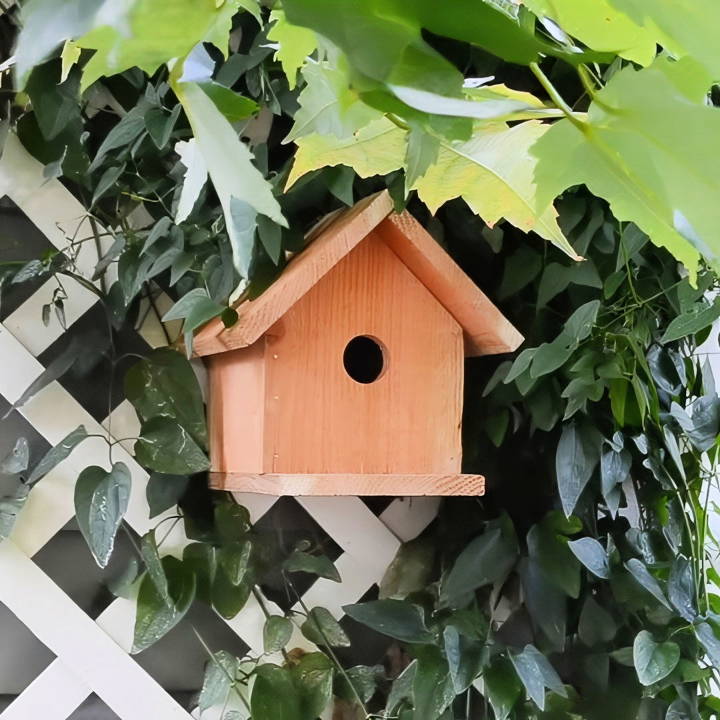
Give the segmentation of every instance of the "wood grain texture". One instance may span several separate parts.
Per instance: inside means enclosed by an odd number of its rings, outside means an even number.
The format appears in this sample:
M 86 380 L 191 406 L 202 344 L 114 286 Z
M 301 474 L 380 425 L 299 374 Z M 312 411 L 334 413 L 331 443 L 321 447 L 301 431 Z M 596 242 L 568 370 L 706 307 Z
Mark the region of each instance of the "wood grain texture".
M 361 496 L 480 496 L 484 494 L 485 484 L 483 476 L 463 474 L 430 475 L 376 474 L 265 474 L 239 473 L 210 473 L 210 487 L 217 490 L 275 495 L 316 496 L 356 495 Z
M 461 327 L 374 232 L 306 293 L 267 334 L 264 472 L 273 473 L 453 474 L 460 472 L 463 369 L 463 340 Z M 343 353 L 350 339 L 362 335 L 378 339 L 385 349 L 385 372 L 374 382 L 365 385 L 350 378 L 343 364 Z M 227 469 L 246 471 L 245 466 Z
M 211 468 L 215 471 L 226 471 L 241 468 L 249 472 L 263 472 L 263 447 L 265 396 L 265 340 L 261 339 L 249 348 L 240 349 L 208 357 L 209 396 L 208 411 L 209 437 Z
M 460 324 L 464 331 L 466 342 L 466 355 L 473 356 L 512 352 L 522 343 L 523 337 L 488 298 L 416 220 L 409 212 L 388 216 L 377 229 L 377 233 L 411 271 Z
M 387 192 L 381 192 L 364 199 L 348 210 L 340 214 L 328 224 L 320 223 L 320 230 L 309 246 L 290 261 L 280 277 L 257 299 L 240 303 L 237 307 L 239 319 L 231 328 L 226 329 L 219 317 L 211 321 L 194 337 L 194 353 L 199 356 L 222 352 L 251 345 L 293 306 L 307 292 L 374 229 L 392 210 L 392 200 Z

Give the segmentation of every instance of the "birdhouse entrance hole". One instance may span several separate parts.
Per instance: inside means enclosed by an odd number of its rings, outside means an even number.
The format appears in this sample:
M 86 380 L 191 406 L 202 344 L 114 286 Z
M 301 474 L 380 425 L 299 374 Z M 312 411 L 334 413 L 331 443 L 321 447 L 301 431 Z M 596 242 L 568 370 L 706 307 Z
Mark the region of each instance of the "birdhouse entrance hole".
M 360 334 L 349 341 L 345 348 L 343 356 L 343 364 L 347 373 L 352 379 L 361 384 L 369 384 L 379 379 L 385 370 L 386 362 L 386 352 L 384 346 L 375 338 Z

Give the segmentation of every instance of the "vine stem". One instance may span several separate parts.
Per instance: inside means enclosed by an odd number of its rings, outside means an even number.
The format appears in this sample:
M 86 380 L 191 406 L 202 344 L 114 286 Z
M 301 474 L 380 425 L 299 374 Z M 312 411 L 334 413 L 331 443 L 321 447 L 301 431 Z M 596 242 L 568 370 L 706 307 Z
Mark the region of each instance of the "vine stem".
M 561 109 L 569 121 L 573 123 L 580 130 L 585 130 L 586 124 L 577 117 L 572 109 L 562 97 L 550 80 L 544 73 L 537 62 L 532 62 L 529 67 L 556 106 Z

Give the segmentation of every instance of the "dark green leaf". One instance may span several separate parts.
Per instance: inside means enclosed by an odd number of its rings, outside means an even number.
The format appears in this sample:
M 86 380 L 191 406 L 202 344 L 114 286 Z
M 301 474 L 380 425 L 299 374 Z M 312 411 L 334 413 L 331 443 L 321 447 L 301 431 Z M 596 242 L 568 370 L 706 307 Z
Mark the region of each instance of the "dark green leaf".
M 319 652 L 305 654 L 301 657 L 298 663 L 291 668 L 291 675 L 300 696 L 303 718 L 315 718 L 322 714 L 332 699 L 333 679 L 333 664 L 327 656 Z
M 338 622 L 328 610 L 322 607 L 315 607 L 310 612 L 307 618 L 301 627 L 302 634 L 309 640 L 319 646 L 342 647 L 349 647 L 351 643 L 347 635 Z
M 252 590 L 254 581 L 251 572 L 247 572 L 241 583 L 237 585 L 233 584 L 222 567 L 218 566 L 215 574 L 211 593 L 213 606 L 221 616 L 227 619 L 232 619 L 244 608 Z
M 633 646 L 633 660 L 640 684 L 647 686 L 658 682 L 670 674 L 677 665 L 680 658 L 680 650 L 677 644 L 673 642 L 656 643 L 649 631 L 643 630 L 636 636 Z
M 88 436 L 84 426 L 80 425 L 46 453 L 32 471 L 27 482 L 31 485 L 39 480 L 63 460 L 68 457 L 74 448 Z
M 216 529 L 221 539 L 227 542 L 240 541 L 244 540 L 246 535 L 250 529 L 250 518 L 248 510 L 243 506 L 232 501 L 216 504 L 214 513 Z
M 417 668 L 415 674 L 413 686 L 413 693 L 415 717 L 420 718 L 439 718 L 451 704 L 456 694 L 450 674 L 447 661 L 443 656 L 439 648 L 433 645 L 421 646 L 416 652 L 417 656 Z
M 511 382 L 521 375 L 529 368 L 532 361 L 537 350 L 537 348 L 527 348 L 520 353 L 515 359 L 503 382 L 507 384 Z
M 388 712 L 395 712 L 400 704 L 411 700 L 413 696 L 413 690 L 418 664 L 417 660 L 413 660 L 394 681 L 391 688 L 386 705 Z
M 309 720 L 302 711 L 301 698 L 289 670 L 272 664 L 262 664 L 257 669 L 257 675 L 253 687 L 250 701 L 252 716 L 259 719 L 266 718 L 276 720 Z
M 443 632 L 443 638 L 445 654 L 450 675 L 454 689 L 454 694 L 460 694 L 467 690 L 480 673 L 484 657 L 484 643 L 469 639 L 460 634 L 455 626 L 447 625 Z
M 427 643 L 433 641 L 433 635 L 427 628 L 420 609 L 413 605 L 399 600 L 386 599 L 357 604 L 344 606 L 343 610 L 353 619 L 383 634 L 408 643 Z
M 206 455 L 184 428 L 169 417 L 157 416 L 142 424 L 141 436 L 135 445 L 135 454 L 138 461 L 146 467 L 167 474 L 188 474 L 208 470 L 209 462 Z
M 287 645 L 293 633 L 293 624 L 288 618 L 276 615 L 271 615 L 265 622 L 263 630 L 263 639 L 264 651 L 270 654 L 278 651 Z
M 234 585 L 240 585 L 243 581 L 248 570 L 250 558 L 252 550 L 252 544 L 250 540 L 245 540 L 241 542 L 232 542 L 219 548 L 218 553 L 218 562 L 224 571 L 229 581 Z
M 569 548 L 579 561 L 591 572 L 598 577 L 607 580 L 610 576 L 609 562 L 607 554 L 601 544 L 593 538 L 585 537 L 568 542 Z
M 30 490 L 29 486 L 19 482 L 14 491 L 10 494 L 0 497 L 0 542 L 8 538 L 14 526 L 18 515 L 24 506 Z
M 578 631 L 580 638 L 584 644 L 591 648 L 597 645 L 611 642 L 617 631 L 617 627 L 611 615 L 590 596 L 588 596 L 585 601 L 580 617 L 578 627 Z
M 639 559 L 632 558 L 625 563 L 625 566 L 639 584 L 646 590 L 668 610 L 672 609 L 659 583 L 651 574 L 645 565 Z
M 385 671 L 382 665 L 369 666 L 363 665 L 359 665 L 346 669 L 347 680 L 341 676 L 336 676 L 336 689 L 335 694 L 344 699 L 351 702 L 355 701 L 355 692 L 359 696 L 363 703 L 368 703 L 374 695 L 377 689 L 378 681 L 384 677 Z
M 89 168 L 89 173 L 101 166 L 102 162 L 110 151 L 129 146 L 145 129 L 144 116 L 146 105 L 142 103 L 132 108 L 127 114 L 123 116 L 104 138 Z
M 623 449 L 617 451 L 611 448 L 602 453 L 600 466 L 601 468 L 601 485 L 604 499 L 613 516 L 616 514 L 619 504 L 620 496 L 617 486 L 622 484 L 627 478 L 631 467 L 631 455 L 627 450 Z
M 497 657 L 484 671 L 483 676 L 485 693 L 492 707 L 496 720 L 506 720 L 520 696 L 523 687 L 509 660 L 503 657 Z
M 662 343 L 672 342 L 685 337 L 689 335 L 697 333 L 709 326 L 720 317 L 720 298 L 716 298 L 712 305 L 705 301 L 698 302 L 691 306 L 684 314 L 674 318 L 667 327 L 660 341 Z
M 207 442 L 207 433 L 203 400 L 200 388 L 191 365 L 182 354 L 168 349 L 154 350 L 147 358 L 137 363 L 127 372 L 125 380 L 125 393 L 128 400 L 132 403 L 142 420 L 147 421 L 159 415 L 163 415 L 176 420 L 194 439 L 201 447 L 205 447 Z
M 312 574 L 338 582 L 341 582 L 341 578 L 336 568 L 330 559 L 323 555 L 311 555 L 303 551 L 295 550 L 287 559 L 284 563 L 285 570 L 289 572 L 304 572 Z
M 577 598 L 580 590 L 580 567 L 574 555 L 569 550 L 567 539 L 558 533 L 547 516 L 541 523 L 532 527 L 527 535 L 528 552 L 531 558 L 539 565 L 543 572 L 551 582 L 571 597 Z
M 683 619 L 689 622 L 694 622 L 697 616 L 695 579 L 692 566 L 688 559 L 678 554 L 673 563 L 668 581 L 668 598 Z
M 12 449 L 0 462 L 0 474 L 9 475 L 17 475 L 24 472 L 27 469 L 29 461 L 29 446 L 26 437 L 19 437 L 16 441 Z M 30 484 L 30 479 L 27 483 Z
M 176 506 L 183 495 L 188 486 L 189 480 L 188 476 L 163 474 L 163 473 L 154 472 L 150 474 L 146 488 L 146 496 L 150 511 L 150 518 L 153 518 L 167 510 Z
M 96 183 L 91 203 L 91 208 L 95 205 L 97 201 L 105 195 L 111 188 L 115 187 L 118 180 L 125 171 L 125 163 L 118 166 L 112 166 L 107 168 Z
M 178 103 L 169 114 L 160 108 L 152 107 L 146 112 L 144 118 L 145 126 L 157 148 L 161 151 L 167 145 L 177 120 L 182 108 L 181 104 Z
M 107 587 L 113 595 L 127 599 L 133 598 L 133 593 L 132 589 L 140 574 L 140 564 L 136 556 L 132 556 L 126 567 L 122 573 L 108 582 Z
M 140 547 L 143 560 L 147 569 L 148 575 L 154 584 L 158 594 L 170 605 L 172 601 L 169 594 L 168 581 L 164 573 L 162 562 L 160 558 L 157 544 L 155 536 L 154 528 L 141 538 Z
M 716 668 L 720 667 L 720 639 L 714 630 L 713 626 L 707 622 L 703 622 L 695 626 L 695 632 L 700 642 L 710 658 L 712 665 Z
M 520 566 L 520 572 L 526 605 L 531 618 L 536 626 L 540 628 L 555 649 L 560 650 L 564 648 L 566 632 L 567 616 L 567 600 L 565 595 L 550 583 L 538 564 L 531 559 L 522 559 Z
M 416 539 L 401 545 L 391 563 L 385 572 L 379 586 L 379 595 L 380 599 L 392 598 L 403 599 L 412 593 L 417 592 L 425 588 L 429 580 L 432 569 L 435 553 L 432 542 L 421 539 Z
M 533 645 L 527 645 L 520 654 L 510 653 L 510 659 L 529 696 L 541 711 L 545 708 L 545 687 L 566 698 L 566 692 L 561 680 L 552 666 L 542 653 L 537 650 Z
M 277 265 L 280 259 L 282 251 L 282 228 L 271 220 L 263 215 L 257 215 L 258 235 L 265 250 L 272 261 Z
M 216 549 L 209 544 L 197 542 L 188 544 L 183 551 L 183 564 L 189 571 L 194 572 L 197 598 L 208 605 L 212 605 L 212 592 L 217 570 Z
M 193 601 L 195 594 L 195 576 L 178 559 L 166 555 L 162 560 L 163 570 L 167 578 L 172 603 L 168 605 L 158 592 L 153 581 L 148 574 L 143 578 L 137 600 L 137 610 L 132 653 L 141 652 L 159 640 L 183 618 Z
M 445 605 L 454 606 L 464 600 L 468 595 L 478 588 L 495 582 L 506 576 L 516 561 L 517 553 L 515 546 L 503 535 L 500 529 L 494 529 L 474 539 L 460 554 L 441 587 L 441 599 Z
M 587 430 L 574 424 L 563 426 L 561 438 L 558 444 L 556 455 L 556 470 L 558 487 L 562 506 L 566 516 L 570 516 L 574 509 L 597 464 L 599 457 L 598 445 Z
M 112 553 L 117 532 L 128 505 L 131 486 L 130 472 L 124 463 L 119 462 L 114 464 L 109 472 L 98 466 L 91 466 L 82 471 L 76 483 L 74 500 L 77 520 L 81 531 L 99 567 L 106 567 Z

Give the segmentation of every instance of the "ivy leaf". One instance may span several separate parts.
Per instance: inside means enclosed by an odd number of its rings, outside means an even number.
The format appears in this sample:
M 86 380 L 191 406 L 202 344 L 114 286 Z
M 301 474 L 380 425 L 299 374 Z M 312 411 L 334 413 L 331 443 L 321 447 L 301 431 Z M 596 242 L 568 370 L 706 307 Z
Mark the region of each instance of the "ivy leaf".
M 493 583 L 507 575 L 517 559 L 517 549 L 503 534 L 500 529 L 494 529 L 476 538 L 461 552 L 441 586 L 441 602 L 448 607 L 462 604 L 470 593 L 474 592 L 477 588 Z
M 267 663 L 258 666 L 256 678 L 252 690 L 250 702 L 252 716 L 258 718 L 277 718 L 277 720 L 305 720 L 306 716 L 302 713 L 301 698 L 290 671 L 273 664 Z
M 125 395 L 135 408 L 142 420 L 147 421 L 156 416 L 162 415 L 174 419 L 191 434 L 198 444 L 204 447 L 207 443 L 207 432 L 202 394 L 197 380 L 190 363 L 181 353 L 168 349 L 160 349 L 152 352 L 144 359 L 132 366 L 125 376 Z M 165 315 L 177 318 L 180 308 L 188 314 L 196 307 L 188 300 L 183 303 L 184 298 Z
M 533 178 L 536 161 L 528 150 L 548 131 L 549 126 L 536 121 L 528 121 L 509 128 L 501 124 L 476 130 L 473 137 L 467 142 L 441 143 L 437 160 L 412 187 L 433 213 L 443 204 L 454 197 L 462 197 L 473 211 L 491 226 L 503 218 L 526 232 L 534 231 L 557 246 L 572 258 L 579 258 L 557 225 L 555 209 L 550 207 L 537 213 L 536 187 Z
M 355 620 L 383 634 L 407 643 L 428 643 L 433 642 L 433 634 L 427 629 L 421 610 L 414 605 L 399 600 L 385 599 L 344 606 L 343 611 Z
M 340 165 L 346 165 L 352 168 L 358 176 L 365 178 L 375 175 L 385 175 L 403 166 L 406 150 L 406 133 L 386 118 L 380 118 L 359 129 L 350 138 L 340 138 L 330 135 L 313 134 L 296 140 L 297 149 L 285 189 L 287 191 L 298 179 L 312 170 Z
M 104 138 L 87 172 L 92 172 L 101 166 L 106 157 L 111 151 L 128 146 L 145 130 L 145 113 L 148 107 L 146 101 L 142 101 L 123 116 Z
M 636 558 L 632 558 L 625 563 L 626 568 L 638 583 L 666 608 L 671 611 L 673 611 L 659 583 L 640 560 Z
M 568 542 L 569 548 L 579 561 L 591 572 L 596 576 L 602 579 L 609 579 L 610 575 L 609 561 L 607 554 L 601 544 L 593 538 L 585 537 Z
M 680 650 L 677 644 L 671 641 L 660 643 L 656 643 L 649 631 L 643 630 L 636 636 L 633 646 L 633 656 L 634 664 L 640 683 L 645 686 L 649 686 L 661 680 L 669 675 L 677 665 L 680 659 Z
M 480 673 L 484 659 L 483 646 L 481 642 L 467 638 L 459 632 L 455 626 L 447 625 L 443 632 L 443 643 L 452 685 L 454 689 L 453 696 L 461 693 L 467 690 Z
M 338 582 L 341 582 L 341 577 L 335 566 L 330 559 L 323 555 L 318 556 L 295 550 L 287 559 L 284 563 L 284 569 L 289 572 L 304 572 L 312 574 Z
M 247 246 L 247 238 L 239 231 L 232 214 L 232 198 L 243 202 L 252 207 L 256 212 L 264 214 L 283 227 L 287 227 L 287 223 L 267 181 L 252 163 L 252 156 L 246 145 L 242 143 L 228 121 L 198 84 L 190 82 L 176 82 L 173 87 L 185 110 L 207 169 L 221 203 L 233 251 L 234 262 L 239 274 L 244 278 L 248 278 L 250 250 Z
M 564 425 L 556 454 L 556 468 L 557 482 L 562 506 L 567 518 L 571 515 L 599 460 L 597 445 L 589 433 L 583 428 L 574 424 Z
M 169 593 L 172 601 L 169 605 L 159 593 L 151 577 L 146 574 L 141 583 L 137 600 L 137 610 L 132 653 L 141 652 L 159 640 L 178 624 L 187 612 L 195 596 L 195 575 L 173 556 L 167 556 L 162 559 L 163 570 L 168 581 Z
M 518 676 L 523 684 L 529 696 L 542 712 L 545 707 L 545 688 L 550 689 L 563 697 L 567 696 L 566 690 L 556 672 L 545 656 L 532 645 L 526 645 L 521 653 L 510 653 L 510 659 Z
M 540 189 L 538 208 L 568 187 L 585 183 L 594 194 L 607 199 L 617 220 L 634 222 L 656 244 L 666 248 L 694 274 L 700 252 L 712 264 L 720 255 L 720 247 L 714 230 L 720 218 L 720 209 L 704 202 L 704 198 L 716 195 L 720 189 L 720 183 L 708 159 L 720 145 L 720 113 L 701 102 L 710 82 L 700 66 L 688 58 L 675 62 L 661 57 L 648 68 L 638 71 L 629 67 L 614 75 L 590 107 L 587 131 L 581 131 L 566 119 L 555 124 L 533 147 L 533 153 L 539 158 L 534 180 Z M 688 138 L 703 138 L 702 142 L 688 144 Z
M 687 308 L 683 314 L 673 318 L 665 330 L 660 342 L 665 343 L 672 342 L 697 333 L 713 324 L 720 316 L 720 298 L 716 298 L 712 304 L 705 301 L 698 302 Z
M 209 462 L 206 455 L 189 434 L 186 429 L 170 418 L 163 416 L 157 416 L 142 424 L 140 437 L 135 444 L 135 454 L 138 461 L 146 467 L 165 474 L 191 474 L 209 469 Z
M 696 595 L 695 580 L 692 566 L 688 559 L 679 554 L 675 559 L 672 565 L 668 581 L 668 596 L 671 603 L 682 618 L 689 622 L 694 622 L 698 614 L 695 599 Z
M 99 466 L 91 466 L 81 472 L 76 483 L 74 497 L 75 511 L 79 527 L 98 565 L 103 568 L 107 565 L 113 550 L 116 534 L 128 505 L 131 486 L 130 473 L 125 463 L 119 462 L 114 464 L 109 472 Z
M 250 568 L 237 586 L 233 584 L 224 568 L 218 565 L 213 580 L 211 594 L 213 607 L 224 619 L 233 619 L 245 606 L 253 588 L 254 578 Z
M 394 712 L 402 702 L 411 700 L 413 695 L 413 688 L 417 670 L 418 661 L 415 658 L 400 674 L 393 683 L 387 700 L 386 707 L 387 711 Z
M 304 718 L 315 718 L 323 714 L 332 698 L 333 692 L 333 678 L 334 672 L 332 663 L 328 657 L 322 653 L 317 652 L 304 654 L 298 663 L 291 668 L 291 674 L 299 693 Z
M 271 615 L 265 622 L 263 630 L 263 645 L 265 653 L 271 654 L 278 651 L 287 645 L 293 633 L 293 624 L 288 618 L 276 615 Z
M 213 654 L 211 659 L 206 665 L 203 683 L 198 702 L 201 713 L 215 706 L 222 705 L 226 702 L 228 695 L 237 675 L 240 663 L 236 657 L 225 651 L 221 650 Z
M 279 44 L 274 58 L 279 61 L 288 80 L 290 90 L 295 89 L 298 70 L 303 66 L 308 56 L 316 49 L 317 40 L 314 32 L 305 28 L 291 24 L 286 17 L 284 11 L 275 9 L 270 13 L 270 21 L 274 23 L 268 32 L 268 39 Z
M 187 488 L 189 483 L 189 477 L 180 475 L 172 475 L 154 472 L 150 474 L 146 488 L 146 498 L 149 506 L 150 516 L 151 519 L 165 511 L 177 505 Z
M 315 607 L 310 612 L 307 618 L 301 627 L 302 634 L 309 640 L 319 646 L 342 647 L 349 647 L 351 643 L 346 633 L 334 617 L 326 608 L 320 607 Z
M 440 718 L 455 698 L 456 693 L 448 666 L 448 662 L 443 656 L 439 648 L 433 645 L 428 645 L 417 648 L 417 666 L 413 686 L 413 696 L 415 717 L 422 718 Z
M 496 720 L 507 720 L 521 693 L 523 686 L 519 680 L 517 675 L 513 670 L 513 666 L 509 660 L 503 657 L 498 657 L 484 670 L 483 675 L 485 693 L 492 707 Z

